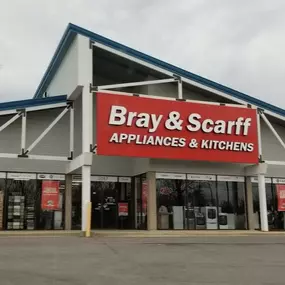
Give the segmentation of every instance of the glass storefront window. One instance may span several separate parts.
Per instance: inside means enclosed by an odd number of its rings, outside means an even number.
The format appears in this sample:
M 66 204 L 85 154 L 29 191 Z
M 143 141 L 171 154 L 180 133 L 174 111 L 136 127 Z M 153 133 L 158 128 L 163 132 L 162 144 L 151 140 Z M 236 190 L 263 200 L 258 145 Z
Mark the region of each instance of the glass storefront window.
M 146 180 L 146 176 L 147 175 L 143 174 L 138 176 L 137 177 L 136 175 L 134 184 L 135 184 L 134 194 L 135 206 L 135 228 L 138 229 L 142 230 L 147 229 L 147 205 L 148 185 Z
M 185 223 L 184 215 L 186 196 L 186 174 L 180 174 L 162 173 L 164 174 L 157 173 L 156 176 L 157 206 L 158 222 L 158 229 L 166 230 L 167 229 L 184 229 L 188 226 Z
M 90 192 L 92 205 L 91 228 L 94 229 L 128 229 L 134 227 L 134 211 L 131 206 L 133 197 L 132 184 L 132 179 L 129 177 L 105 176 L 91 176 Z M 74 176 L 72 183 L 72 229 L 81 229 L 81 203 L 82 185 L 81 176 Z
M 209 230 L 226 229 L 246 229 L 245 185 L 245 177 L 219 176 L 217 182 L 217 176 L 213 175 L 182 174 L 160 173 L 156 173 L 156 178 L 157 202 L 158 212 L 157 216 L 158 220 L 158 229 L 177 229 L 200 230 L 205 229 Z
M 216 182 L 216 177 L 213 175 L 196 175 L 189 174 L 187 177 L 187 207 L 186 207 L 189 218 L 187 220 L 187 229 L 218 229 L 218 212 L 217 205 Z
M 241 230 L 246 229 L 247 220 L 246 216 L 245 195 L 245 178 L 237 176 L 218 176 L 217 188 L 218 190 L 219 212 L 219 229 L 239 229 Z
M 40 194 L 40 204 L 38 220 L 38 224 L 37 228 L 43 230 L 60 230 L 64 229 L 64 208 L 65 186 L 65 175 L 49 174 L 37 174 L 38 184 L 38 191 Z M 50 191 L 54 191 L 51 195 L 45 192 L 51 192 Z M 46 203 L 48 201 L 49 205 Z
M 266 186 L 266 198 L 267 206 L 268 224 L 269 230 L 285 230 L 284 219 L 284 212 L 279 212 L 278 209 L 277 193 L 276 184 L 285 184 L 284 179 L 272 178 L 265 178 Z M 255 224 L 255 229 L 260 229 L 260 223 L 259 194 L 258 181 L 256 176 L 251 178 L 252 183 L 253 203 L 254 218 Z
M 81 230 L 81 224 L 82 218 L 81 220 L 82 214 L 81 210 L 82 204 L 82 179 L 80 175 L 74 175 L 72 179 L 72 229 L 77 230 Z
M 36 183 L 36 174 L 24 173 L 7 173 L 7 183 L 6 188 L 7 198 L 7 211 L 6 228 L 9 230 L 32 230 L 36 229 L 37 217 L 36 213 L 38 204 L 40 203 L 40 194 L 37 190 Z
M 5 183 L 6 173 L 0 173 L 0 230 L 3 230 L 4 228 L 4 208 L 5 190 Z

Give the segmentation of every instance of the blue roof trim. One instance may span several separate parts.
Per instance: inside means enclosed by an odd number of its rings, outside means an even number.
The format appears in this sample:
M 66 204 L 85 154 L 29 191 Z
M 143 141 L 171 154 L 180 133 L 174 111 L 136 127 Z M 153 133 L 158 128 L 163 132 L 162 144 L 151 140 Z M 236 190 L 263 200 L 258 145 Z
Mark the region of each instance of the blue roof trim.
M 45 98 L 41 98 L 24 100 L 1 103 L 0 104 L 0 111 L 10 110 L 19 109 L 24 109 L 30 107 L 40 106 L 54 104 L 67 102 L 67 96 L 65 95 L 59 95 L 61 96 L 57 96 Z
M 50 82 L 57 69 L 76 34 L 80 34 L 87 37 L 91 40 L 105 45 L 151 64 L 164 69 L 174 74 L 176 74 L 194 81 L 206 86 L 225 93 L 237 99 L 243 100 L 251 104 L 270 111 L 280 115 L 285 116 L 285 110 L 263 101 L 215 82 L 192 73 L 160 60 L 128 47 L 80 27 L 70 23 L 67 28 L 63 36 L 48 68 L 35 94 L 35 98 L 41 97 L 46 87 Z

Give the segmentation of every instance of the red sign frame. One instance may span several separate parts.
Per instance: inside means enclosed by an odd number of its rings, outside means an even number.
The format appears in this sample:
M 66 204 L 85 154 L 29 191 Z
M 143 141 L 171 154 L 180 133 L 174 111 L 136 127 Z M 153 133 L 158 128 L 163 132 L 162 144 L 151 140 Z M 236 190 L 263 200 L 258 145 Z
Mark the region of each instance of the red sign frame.
M 223 162 L 258 164 L 258 156 L 257 110 L 245 107 L 218 105 L 171 100 L 103 93 L 97 93 L 96 114 L 97 155 L 116 156 L 141 157 L 164 159 Z
M 277 194 L 278 206 L 278 211 L 285 211 L 285 185 L 283 184 L 277 184 L 276 187 Z
M 59 191 L 60 181 L 44 180 L 42 182 L 42 189 L 41 206 L 42 210 L 58 210 L 59 208 Z

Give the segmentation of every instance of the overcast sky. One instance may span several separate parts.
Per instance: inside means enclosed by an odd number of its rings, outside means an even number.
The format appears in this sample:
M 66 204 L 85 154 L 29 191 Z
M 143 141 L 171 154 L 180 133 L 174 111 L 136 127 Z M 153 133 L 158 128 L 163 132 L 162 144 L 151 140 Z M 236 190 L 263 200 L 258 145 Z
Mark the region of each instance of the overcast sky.
M 0 101 L 24 99 L 32 97 L 50 61 L 60 39 L 68 23 L 71 22 L 139 50 L 200 75 L 279 106 L 285 107 L 284 90 L 283 90 L 285 70 L 285 0 L 231 0 L 182 0 L 178 1 L 164 0 L 53 0 L 46 1 L 41 0 L 0 0 Z

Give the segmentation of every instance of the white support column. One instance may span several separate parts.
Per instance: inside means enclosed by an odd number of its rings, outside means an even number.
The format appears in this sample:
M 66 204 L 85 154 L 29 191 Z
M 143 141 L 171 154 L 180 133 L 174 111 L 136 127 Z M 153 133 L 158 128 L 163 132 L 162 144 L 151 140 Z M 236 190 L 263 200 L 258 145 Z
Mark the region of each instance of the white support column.
M 93 51 L 90 47 L 90 39 L 86 37 L 81 35 L 77 35 L 78 53 L 78 80 L 77 85 L 83 86 L 82 93 L 82 154 L 90 153 L 91 141 L 93 134 L 91 133 L 92 123 L 91 121 L 93 110 L 90 105 L 92 104 L 90 89 L 89 88 L 92 83 L 93 79 L 92 69 L 93 63 Z M 87 219 L 88 203 L 91 199 L 90 183 L 91 175 L 91 165 L 83 165 L 82 168 L 82 224 L 81 229 L 83 234 L 85 234 L 87 229 Z
M 147 204 L 147 229 L 153 231 L 153 230 L 157 230 L 157 205 L 156 186 L 156 181 L 155 172 L 147 172 L 148 193 Z
M 82 165 L 82 221 L 81 230 L 83 235 L 85 235 L 87 227 L 87 208 L 88 202 L 90 202 L 91 195 L 90 195 L 91 175 L 91 167 L 89 166 L 84 165 L 83 167 Z
M 267 232 L 268 230 L 268 220 L 267 211 L 266 192 L 265 176 L 263 173 L 259 173 L 261 174 L 258 174 L 258 179 L 259 197 L 260 211 L 261 227 L 261 231 L 263 231 Z

